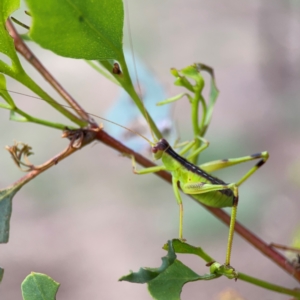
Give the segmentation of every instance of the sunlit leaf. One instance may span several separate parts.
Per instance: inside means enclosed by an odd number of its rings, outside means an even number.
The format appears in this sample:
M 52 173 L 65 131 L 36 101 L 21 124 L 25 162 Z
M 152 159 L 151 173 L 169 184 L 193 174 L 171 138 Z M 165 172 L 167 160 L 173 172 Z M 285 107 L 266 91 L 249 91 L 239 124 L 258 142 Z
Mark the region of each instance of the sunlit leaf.
M 49 0 L 45 1 L 35 0 L 26 0 L 28 5 L 33 19 L 29 34 L 30 38 L 43 47 L 52 51 L 61 56 L 86 59 L 90 60 L 117 59 L 122 51 L 123 25 L 124 13 L 122 0 L 100 0 L 102 1 L 83 0 Z
M 18 0 L 1 0 L 0 3 L 0 42 L 1 40 L 0 47 L 0 52 L 1 52 L 11 58 L 11 52 L 14 51 L 13 41 L 12 39 L 5 28 L 5 23 L 8 18 L 14 11 L 18 9 L 20 5 L 20 1 Z
M 12 65 L 20 70 L 22 69 L 19 62 L 14 45 L 13 40 L 8 33 L 6 29 L 5 24 L 10 14 L 11 14 L 20 7 L 20 0 L 1 0 L 0 3 L 0 51 L 3 55 L 7 56 L 7 60 L 12 62 Z M 11 63 L 7 63 L 0 59 L 0 72 L 7 74 L 9 74 L 15 71 L 11 67 Z

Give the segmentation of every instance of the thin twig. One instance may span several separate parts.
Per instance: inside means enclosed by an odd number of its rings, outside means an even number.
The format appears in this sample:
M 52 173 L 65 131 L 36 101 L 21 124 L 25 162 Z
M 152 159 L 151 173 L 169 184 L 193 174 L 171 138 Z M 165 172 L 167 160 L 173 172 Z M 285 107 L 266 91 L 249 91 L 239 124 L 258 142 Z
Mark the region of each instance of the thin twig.
M 269 258 L 275 263 L 292 276 L 300 282 L 300 271 L 296 270 L 286 259 L 286 258 L 279 253 L 258 237 L 238 222 L 236 220 L 235 227 L 235 231 L 246 240 L 262 253 Z M 96 135 L 96 139 L 100 141 L 106 145 L 122 153 L 134 155 L 136 162 L 145 167 L 150 167 L 155 166 L 155 164 L 138 153 L 135 152 L 124 145 L 110 136 L 105 131 L 101 130 Z M 201 205 L 209 211 L 215 216 L 229 226 L 230 222 L 230 216 L 223 210 L 219 208 L 215 208 L 207 206 L 199 202 L 191 196 L 190 197 L 197 203 Z M 168 172 L 164 171 L 160 171 L 155 174 L 166 181 L 171 184 L 172 180 L 171 176 Z
M 97 130 L 90 129 L 92 130 L 86 129 L 78 129 L 77 131 L 79 132 L 83 130 L 88 132 L 88 134 L 84 134 L 83 137 L 80 142 L 80 146 L 78 147 L 73 147 L 74 141 L 76 140 L 71 138 L 71 140 L 67 148 L 44 163 L 40 165 L 36 166 L 32 166 L 32 170 L 28 172 L 25 176 L 21 177 L 18 181 L 13 184 L 16 185 L 20 183 L 24 184 L 30 181 L 45 171 L 57 164 L 62 160 L 89 144 L 95 139 L 97 131 Z M 67 137 L 69 138 L 67 135 L 63 135 L 63 137 Z M 98 128 L 99 132 L 102 128 Z
M 76 101 L 57 81 L 45 68 L 37 58 L 20 37 L 10 20 L 7 20 L 6 27 L 10 34 L 14 40 L 15 47 L 18 52 L 41 74 L 45 79 L 62 97 L 70 106 L 72 108 L 76 111 L 81 118 L 89 123 L 94 127 L 98 127 L 97 123 L 91 118 L 89 114 L 85 112 L 85 111 Z

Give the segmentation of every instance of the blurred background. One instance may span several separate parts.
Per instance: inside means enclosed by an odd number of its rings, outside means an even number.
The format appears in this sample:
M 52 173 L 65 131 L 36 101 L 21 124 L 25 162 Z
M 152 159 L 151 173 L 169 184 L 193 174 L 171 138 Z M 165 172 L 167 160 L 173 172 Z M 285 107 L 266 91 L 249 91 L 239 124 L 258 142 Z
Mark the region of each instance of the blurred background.
M 211 145 L 201 156 L 201 162 L 224 158 L 239 157 L 267 150 L 270 154 L 270 160 L 241 187 L 237 220 L 268 243 L 291 244 L 300 225 L 300 203 L 299 199 L 300 181 L 300 84 L 300 2 L 284 0 L 230 1 L 189 0 L 185 1 L 127 0 L 134 51 L 151 70 L 170 97 L 184 91 L 174 86 L 169 70 L 173 66 L 179 69 L 195 62 L 202 62 L 214 68 L 220 95 L 216 104 L 212 122 L 206 136 Z M 132 173 L 130 161 L 100 143 L 81 150 L 32 181 L 20 190 L 14 199 L 9 243 L 1 245 L 0 265 L 6 270 L 0 287 L 1 299 L 10 300 L 21 299 L 20 283 L 31 271 L 45 273 L 62 284 L 56 299 L 151 299 L 145 286 L 117 281 L 130 270 L 137 271 L 141 266 L 158 267 L 165 252 L 161 248 L 168 239 L 178 237 L 178 208 L 171 187 L 152 175 L 137 176 Z M 88 112 L 103 116 L 118 99 L 120 90 L 81 61 L 59 57 L 30 43 L 33 50 L 45 66 Z M 14 139 L 30 144 L 35 154 L 31 162 L 39 164 L 58 154 L 69 142 L 60 138 L 61 132 L 33 124 L 10 122 L 8 111 L 1 110 L 0 127 L 1 145 L 0 150 L 1 188 L 7 187 L 23 175 L 15 166 L 4 146 L 13 144 Z M 218 261 L 224 262 L 228 231 L 227 227 L 184 195 L 184 236 L 190 244 L 200 246 Z M 240 281 L 236 282 L 221 278 L 213 281 L 187 284 L 183 290 L 182 299 L 285 299 L 289 297 L 258 288 Z M 297 282 L 237 235 L 235 235 L 231 263 L 237 270 L 289 288 L 299 287 Z M 170 115 L 177 125 L 182 140 L 192 139 L 188 100 L 184 99 L 174 105 Z M 35 116 L 65 122 L 58 114 L 41 101 L 27 97 L 14 95 L 19 106 Z M 217 175 L 225 181 L 234 183 L 254 164 L 250 163 L 224 170 Z M 203 261 L 192 257 L 178 256 L 181 260 L 200 274 L 209 272 Z M 24 61 L 25 68 L 54 98 L 59 98 L 36 72 Z M 31 94 L 27 89 L 9 80 L 8 90 Z M 29 24 L 31 19 L 24 17 L 24 6 L 15 17 Z M 125 46 L 128 50 L 128 27 L 125 21 Z M 227 298 L 230 293 L 237 296 Z M 152 99 L 156 102 L 164 99 Z

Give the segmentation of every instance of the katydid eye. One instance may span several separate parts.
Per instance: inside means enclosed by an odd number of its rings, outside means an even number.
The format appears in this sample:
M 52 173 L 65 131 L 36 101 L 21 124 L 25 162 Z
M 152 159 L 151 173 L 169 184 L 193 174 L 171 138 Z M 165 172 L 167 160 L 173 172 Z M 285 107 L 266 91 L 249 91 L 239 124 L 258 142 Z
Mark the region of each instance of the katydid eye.
M 154 153 L 154 154 L 158 152 L 159 151 L 159 147 L 156 145 L 157 146 L 153 146 L 152 149 L 152 153 Z

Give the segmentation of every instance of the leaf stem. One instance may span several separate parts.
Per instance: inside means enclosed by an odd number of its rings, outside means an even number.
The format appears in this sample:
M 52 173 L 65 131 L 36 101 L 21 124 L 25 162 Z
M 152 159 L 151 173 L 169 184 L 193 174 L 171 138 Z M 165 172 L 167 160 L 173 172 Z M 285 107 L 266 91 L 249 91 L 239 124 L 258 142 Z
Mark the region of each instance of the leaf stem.
M 126 91 L 135 103 L 137 107 L 140 111 L 149 125 L 152 131 L 155 135 L 157 139 L 163 138 L 160 132 L 155 123 L 147 111 L 142 101 L 135 90 L 133 86 L 127 66 L 123 52 L 122 52 L 120 57 L 118 57 L 118 61 L 120 64 L 122 68 L 122 76 L 116 75 L 114 77 Z M 110 72 L 112 71 L 112 65 L 107 61 L 100 61 L 101 65 Z
M 199 108 L 200 94 L 199 92 L 195 92 L 193 99 L 192 97 L 191 108 L 191 118 L 194 135 L 195 142 L 193 148 L 194 150 L 198 148 L 199 148 L 201 141 L 197 138 L 201 129 L 200 127 L 199 129 L 199 120 L 198 122 L 199 116 Z M 199 154 L 191 158 L 191 163 L 196 164 L 198 160 Z
M 63 130 L 67 127 L 66 126 L 65 124 L 57 123 L 37 118 L 30 115 L 29 115 L 17 107 L 16 107 L 10 111 L 15 112 L 18 114 L 22 116 L 26 119 L 25 122 L 30 122 L 34 123 L 39 124 L 53 128 L 60 129 L 58 130 Z M 75 129 L 74 127 L 68 126 L 69 129 Z
M 97 124 L 74 99 L 54 78 L 45 68 L 36 57 L 32 52 L 26 45 L 20 37 L 12 24 L 10 20 L 6 21 L 6 26 L 11 36 L 13 37 L 15 46 L 18 52 L 43 76 L 45 80 L 49 82 L 50 84 L 76 112 L 84 121 L 83 121 L 64 108 L 60 110 L 59 106 L 54 99 L 50 101 L 45 100 L 56 109 L 62 113 L 71 120 L 82 127 L 89 123 L 95 127 L 99 126 Z M 39 88 L 34 89 L 40 89 L 42 94 L 48 95 Z M 49 100 L 49 96 L 46 96 Z
M 201 144 L 201 142 L 197 137 L 199 136 L 204 137 L 206 129 L 204 125 L 205 125 L 205 121 L 207 112 L 207 108 L 205 100 L 202 95 L 202 89 L 198 90 L 195 90 L 194 96 L 191 101 L 191 116 L 194 135 L 195 143 L 193 149 L 195 150 L 199 148 Z M 202 105 L 202 114 L 201 121 L 199 124 L 199 105 L 200 101 Z M 193 157 L 192 157 L 191 161 L 193 164 L 197 164 L 199 154 Z
M 271 290 L 276 292 L 293 296 L 298 298 L 299 300 L 300 298 L 300 290 L 294 290 L 290 289 L 264 281 L 254 277 L 239 272 L 238 275 L 238 279 L 261 287 L 266 289 Z

